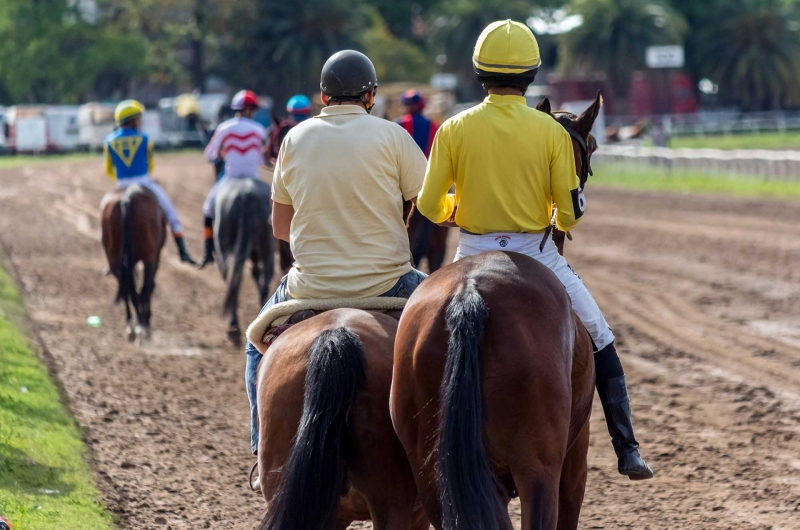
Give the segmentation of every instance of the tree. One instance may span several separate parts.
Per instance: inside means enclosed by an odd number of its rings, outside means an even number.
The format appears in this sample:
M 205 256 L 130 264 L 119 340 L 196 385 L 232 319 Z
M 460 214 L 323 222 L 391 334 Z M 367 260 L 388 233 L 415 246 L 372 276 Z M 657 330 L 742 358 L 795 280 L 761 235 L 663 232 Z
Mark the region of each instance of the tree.
M 233 35 L 230 45 L 226 47 L 224 71 L 230 81 L 269 93 L 279 100 L 283 100 L 295 93 L 312 93 L 318 90 L 320 72 L 325 60 L 336 51 L 349 48 L 358 48 L 357 36 L 370 22 L 363 3 L 357 0 L 257 0 L 250 21 L 242 19 L 237 35 Z
M 691 68 L 697 77 L 708 77 L 719 85 L 719 96 L 722 103 L 737 104 L 746 110 L 769 110 L 800 104 L 800 14 L 796 3 L 782 0 L 717 0 L 700 6 L 680 1 L 693 28 L 687 43 Z
M 583 25 L 563 35 L 561 68 L 571 70 L 600 70 L 605 72 L 615 93 L 623 98 L 627 95 L 632 72 L 645 67 L 645 51 L 648 46 L 664 44 L 682 44 L 686 28 L 686 21 L 665 0 L 574 0 L 572 10 L 583 17 Z
M 78 103 L 92 90 L 97 79 L 105 71 L 112 69 L 123 75 L 131 75 L 139 71 L 142 65 L 136 58 L 136 51 L 141 50 L 141 42 L 136 36 L 112 33 L 100 27 L 80 8 L 80 4 L 63 0 L 3 0 L 0 4 L 0 73 L 0 83 L 12 103 Z M 127 63 L 119 63 L 119 57 L 133 55 Z

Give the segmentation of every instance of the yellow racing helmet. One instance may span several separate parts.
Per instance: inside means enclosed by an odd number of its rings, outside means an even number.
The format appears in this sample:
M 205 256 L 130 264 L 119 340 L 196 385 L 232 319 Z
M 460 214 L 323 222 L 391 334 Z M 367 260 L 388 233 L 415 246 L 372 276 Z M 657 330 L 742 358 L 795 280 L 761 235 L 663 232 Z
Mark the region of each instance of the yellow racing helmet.
M 115 110 L 114 116 L 117 127 L 132 119 L 140 116 L 144 113 L 145 109 L 144 105 L 135 100 L 125 100 L 118 104 Z
M 473 64 L 477 74 L 481 76 L 502 76 L 531 75 L 541 66 L 541 58 L 538 43 L 530 28 L 524 24 L 510 20 L 496 21 L 488 25 L 479 36 L 473 53 Z

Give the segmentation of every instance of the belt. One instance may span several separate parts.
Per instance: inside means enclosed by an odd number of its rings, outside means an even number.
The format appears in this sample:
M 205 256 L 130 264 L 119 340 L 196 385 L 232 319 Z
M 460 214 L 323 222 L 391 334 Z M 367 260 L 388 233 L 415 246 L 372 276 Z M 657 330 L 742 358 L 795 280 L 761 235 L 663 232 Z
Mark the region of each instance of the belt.
M 553 225 L 549 225 L 543 232 L 543 236 L 539 248 L 540 252 L 542 252 L 547 241 L 551 234 L 553 229 Z M 464 229 L 465 228 L 460 228 L 459 230 L 461 234 L 476 236 L 489 235 L 487 234 L 479 234 L 473 233 Z M 500 233 L 514 233 L 528 235 L 536 235 L 542 232 L 531 233 L 509 232 L 497 232 Z

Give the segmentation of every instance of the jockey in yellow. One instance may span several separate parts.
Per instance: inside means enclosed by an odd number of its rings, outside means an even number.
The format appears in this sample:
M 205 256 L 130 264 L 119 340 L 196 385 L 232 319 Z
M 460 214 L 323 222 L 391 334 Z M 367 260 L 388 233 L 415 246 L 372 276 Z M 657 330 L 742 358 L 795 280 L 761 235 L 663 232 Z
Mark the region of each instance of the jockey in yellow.
M 125 100 L 118 105 L 115 111 L 115 121 L 118 128 L 106 138 L 104 145 L 105 163 L 105 172 L 111 179 L 115 180 L 119 189 L 123 189 L 133 184 L 141 185 L 154 193 L 169 222 L 182 262 L 196 264 L 187 251 L 183 237 L 181 224 L 174 206 L 162 188 L 150 178 L 153 168 L 153 145 L 147 136 L 140 131 L 141 120 L 145 107 L 136 100 Z
M 488 250 L 505 250 L 526 254 L 550 268 L 562 282 L 571 299 L 574 311 L 583 322 L 595 345 L 596 384 L 618 461 L 619 472 L 634 480 L 651 479 L 654 473 L 640 455 L 634 434 L 624 372 L 614 345 L 614 336 L 595 301 L 581 280 L 559 253 L 551 239 L 540 251 L 540 243 L 552 217 L 554 202 L 557 208 L 556 223 L 560 230 L 574 229 L 584 212 L 585 200 L 577 176 L 571 138 L 564 128 L 548 115 L 528 107 L 524 94 L 541 64 L 538 44 L 531 30 L 523 24 L 508 20 L 491 23 L 480 35 L 474 51 L 473 62 L 476 72 L 488 95 L 482 103 L 451 118 L 441 126 L 434 141 L 425 180 L 417 202 L 418 211 L 435 223 L 454 221 L 461 229 L 457 259 Z M 455 184 L 455 195 L 447 194 Z

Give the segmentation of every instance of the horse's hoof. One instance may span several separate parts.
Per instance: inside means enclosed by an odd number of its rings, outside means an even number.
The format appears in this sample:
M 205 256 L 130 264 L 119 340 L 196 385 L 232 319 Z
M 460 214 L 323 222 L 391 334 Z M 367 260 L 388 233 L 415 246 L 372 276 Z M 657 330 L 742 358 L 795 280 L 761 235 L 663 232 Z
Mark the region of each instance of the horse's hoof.
M 231 327 L 227 332 L 228 339 L 236 346 L 238 347 L 242 345 L 241 331 L 239 327 Z
M 151 337 L 151 333 L 149 327 L 141 326 L 136 326 L 136 335 L 135 346 L 143 346 Z
M 126 334 L 128 342 L 134 343 L 137 337 L 137 333 L 136 331 L 133 327 L 129 325 L 130 326 L 126 326 Z

